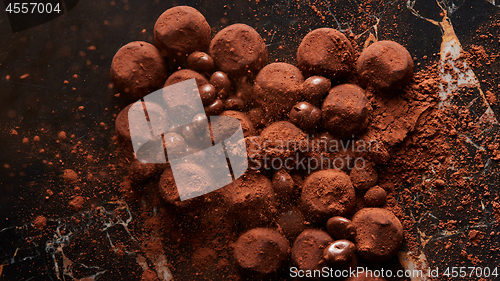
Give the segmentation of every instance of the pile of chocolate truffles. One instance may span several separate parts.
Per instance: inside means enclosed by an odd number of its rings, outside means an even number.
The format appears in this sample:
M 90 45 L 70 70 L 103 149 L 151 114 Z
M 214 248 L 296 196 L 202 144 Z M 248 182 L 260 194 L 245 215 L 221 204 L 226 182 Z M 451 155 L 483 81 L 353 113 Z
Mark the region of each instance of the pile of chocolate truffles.
M 251 164 L 246 173 L 231 184 L 208 194 L 181 202 L 169 164 L 148 164 L 133 160 L 130 166 L 128 179 L 136 190 L 150 189 L 160 194 L 166 206 L 179 213 L 196 215 L 198 210 L 207 211 L 215 205 L 226 210 L 230 218 L 242 226 L 242 233 L 233 244 L 234 259 L 241 269 L 242 274 L 267 278 L 294 266 L 300 270 L 317 270 L 323 267 L 340 268 L 356 267 L 359 263 L 382 262 L 391 259 L 402 245 L 404 227 L 386 204 L 387 191 L 377 185 L 377 165 L 384 162 L 379 153 L 362 153 L 358 155 L 348 155 L 331 152 L 303 151 L 300 146 L 281 148 L 279 140 L 299 143 L 361 138 L 373 117 L 369 95 L 395 95 L 412 81 L 413 73 L 413 61 L 408 51 L 396 42 L 378 41 L 365 48 L 357 59 L 350 41 L 341 31 L 330 28 L 320 28 L 307 33 L 298 48 L 296 65 L 281 62 L 269 63 L 266 43 L 255 29 L 245 24 L 234 24 L 226 27 L 212 37 L 211 28 L 202 14 L 190 6 L 176 6 L 164 12 L 158 19 L 154 27 L 155 45 L 140 41 L 128 43 L 119 49 L 112 61 L 111 78 L 123 96 L 135 101 L 156 90 L 195 77 L 206 114 L 236 117 L 241 123 Z M 327 161 L 324 156 L 349 158 L 362 157 L 366 163 L 362 168 L 320 169 L 274 169 L 262 158 L 285 159 L 296 155 L 303 158 Z M 165 140 L 168 151 L 174 150 L 183 156 L 193 152 L 191 141 L 197 120 L 204 117 L 199 116 L 191 124 L 182 128 L 166 128 Z M 130 106 L 123 109 L 116 119 L 116 132 L 122 148 L 132 152 L 128 115 Z M 160 109 L 155 112 L 155 104 L 147 105 L 149 118 L 168 119 Z M 147 179 L 161 174 L 155 185 L 143 185 Z M 186 169 L 204 169 L 195 163 L 186 163 Z M 350 280 L 381 280 L 359 277 Z M 224 130 L 224 124 L 218 124 L 219 129 Z

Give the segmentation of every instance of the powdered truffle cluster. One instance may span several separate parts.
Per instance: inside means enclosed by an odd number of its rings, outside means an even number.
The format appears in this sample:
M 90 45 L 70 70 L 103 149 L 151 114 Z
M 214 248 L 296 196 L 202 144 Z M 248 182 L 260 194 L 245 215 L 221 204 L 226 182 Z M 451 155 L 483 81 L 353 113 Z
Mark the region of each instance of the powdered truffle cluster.
M 155 46 L 146 42 L 132 42 L 122 47 L 113 58 L 111 73 L 114 84 L 131 100 L 137 100 L 158 89 L 192 78 L 196 79 L 206 114 L 236 117 L 242 124 L 251 165 L 246 174 L 228 186 L 205 195 L 181 202 L 169 164 L 144 164 L 134 160 L 129 169 L 128 184 L 138 193 L 147 189 L 159 194 L 165 204 L 175 212 L 196 216 L 214 208 L 223 209 L 231 220 L 240 225 L 241 234 L 234 244 L 234 259 L 245 276 L 272 277 L 292 266 L 304 271 L 320 270 L 325 266 L 342 269 L 391 259 L 402 245 L 403 229 L 398 218 L 385 207 L 387 191 L 377 185 L 377 164 L 381 162 L 377 153 L 344 151 L 340 152 L 309 150 L 302 147 L 306 142 L 327 143 L 361 136 L 373 118 L 368 94 L 391 95 L 409 84 L 413 75 L 413 62 L 407 50 L 396 42 L 380 41 L 368 46 L 357 59 L 350 41 L 343 33 L 331 28 L 321 28 L 312 31 L 304 37 L 297 51 L 297 66 L 282 62 L 268 63 L 268 54 L 265 42 L 256 30 L 246 24 L 232 24 L 212 37 L 210 27 L 202 14 L 192 7 L 178 6 L 165 11 L 158 19 L 154 28 Z M 189 126 L 169 127 L 168 118 L 156 104 L 147 104 L 149 117 L 165 121 L 165 146 L 180 155 L 188 155 L 197 149 L 191 140 L 206 133 L 196 125 L 207 120 L 198 115 Z M 265 158 L 297 161 L 304 158 L 317 160 L 322 164 L 336 158 L 346 159 L 363 158 L 363 167 L 344 166 L 337 169 L 328 169 L 330 165 L 302 168 L 276 168 L 263 160 Z M 128 117 L 129 105 L 116 117 L 116 133 L 128 157 L 133 158 Z M 231 125 L 211 124 L 212 130 L 231 131 Z M 186 169 L 204 171 L 199 163 L 184 163 Z M 282 143 L 287 141 L 300 145 L 283 148 Z M 380 280 L 360 276 L 351 280 Z M 149 134 L 149 128 L 137 128 L 143 130 Z

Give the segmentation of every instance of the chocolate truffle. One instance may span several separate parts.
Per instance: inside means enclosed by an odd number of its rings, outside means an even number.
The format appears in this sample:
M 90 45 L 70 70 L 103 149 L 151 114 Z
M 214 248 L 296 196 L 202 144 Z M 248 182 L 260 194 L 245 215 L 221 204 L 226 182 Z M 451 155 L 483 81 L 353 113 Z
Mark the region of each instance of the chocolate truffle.
M 205 84 L 199 88 L 199 92 L 202 102 L 204 106 L 207 106 L 213 103 L 217 97 L 217 93 L 215 88 L 213 85 L 209 84 Z
M 245 137 L 253 136 L 255 134 L 255 130 L 252 123 L 249 118 L 245 113 L 237 111 L 231 111 L 227 110 L 222 112 L 219 116 L 223 116 L 232 117 L 238 120 L 239 123 L 228 122 L 225 118 L 218 118 L 211 121 L 211 126 L 213 134 L 219 136 L 220 139 L 226 139 L 233 135 L 236 131 L 239 124 L 243 131 Z
M 247 227 L 260 225 L 269 221 L 274 217 L 277 211 L 276 206 L 276 197 L 272 187 L 271 181 L 264 175 L 253 171 L 250 171 L 245 174 L 227 186 L 218 190 L 234 219 L 240 222 Z
M 295 265 L 301 270 L 321 270 L 322 267 L 325 266 L 325 261 L 323 255 L 324 250 L 333 240 L 325 231 L 314 229 L 306 229 L 298 236 L 293 245 L 292 250 L 292 260 Z
M 308 33 L 303 39 L 297 51 L 297 60 L 298 66 L 306 76 L 315 75 L 324 75 L 333 79 L 338 80 L 346 78 L 351 70 L 353 62 L 353 49 L 350 42 L 343 33 L 333 28 L 319 28 Z
M 137 133 L 142 135 L 143 134 L 150 135 L 150 128 L 142 126 L 143 122 L 129 122 L 128 114 L 136 114 L 139 116 L 144 116 L 144 120 L 146 116 L 143 108 L 146 107 L 149 117 L 160 122 L 150 123 L 152 125 L 157 125 L 162 127 L 157 128 L 153 128 L 154 131 L 159 132 L 164 132 L 169 125 L 170 122 L 167 117 L 163 108 L 155 103 L 147 102 L 142 102 L 143 107 L 138 107 L 134 106 L 132 110 L 136 111 L 138 112 L 130 112 L 131 107 L 135 104 L 129 105 L 120 111 L 115 121 L 115 130 L 118 136 L 118 140 L 122 142 L 126 145 L 132 148 L 131 143 L 130 126 L 134 126 L 133 130 Z
M 306 134 L 301 130 L 291 123 L 287 121 L 280 121 L 272 124 L 267 127 L 262 131 L 260 136 L 261 144 L 264 153 L 272 159 L 276 158 L 285 159 L 290 157 L 295 158 L 295 153 L 297 153 L 303 145 L 307 145 Z
M 306 228 L 306 222 L 304 217 L 299 210 L 292 209 L 287 211 L 283 213 L 276 219 L 276 223 L 279 229 L 290 241 L 294 241 L 297 236 Z
M 312 104 L 317 106 L 321 105 L 321 103 L 328 94 L 328 93 L 331 88 L 331 84 L 330 80 L 324 77 L 320 76 L 312 76 L 307 78 L 302 85 L 302 94 L 303 98 Z
M 291 109 L 289 117 L 291 122 L 295 124 L 302 129 L 307 130 L 316 128 L 318 126 L 321 119 L 321 110 L 317 107 L 307 102 L 300 102 Z
M 372 187 L 366 192 L 364 196 L 364 200 L 367 205 L 371 207 L 377 207 L 385 204 L 387 195 L 386 191 L 382 188 L 378 186 L 373 186 L 375 187 Z
M 188 69 L 182 69 L 175 72 L 169 76 L 164 85 L 165 87 L 190 79 L 195 78 L 198 86 L 199 87 L 209 83 L 207 79 L 201 74 L 195 71 Z
M 366 48 L 361 54 L 357 62 L 357 71 L 360 83 L 364 86 L 370 85 L 377 90 L 384 91 L 393 91 L 403 88 L 411 82 L 413 75 L 413 61 L 410 54 L 404 47 L 397 43 L 392 41 L 379 41 Z
M 273 176 L 272 181 L 273 188 L 279 198 L 288 201 L 296 195 L 298 191 L 294 182 L 294 181 L 288 172 L 284 168 L 275 172 Z
M 167 58 L 185 60 L 187 55 L 195 51 L 205 51 L 209 46 L 211 38 L 211 29 L 204 16 L 197 10 L 188 6 L 176 6 L 165 11 L 157 20 L 154 27 L 154 36 L 156 45 L 161 51 L 165 51 Z
M 352 221 L 344 217 L 336 216 L 329 219 L 326 224 L 326 228 L 328 233 L 335 239 L 345 239 L 354 240 L 356 232 L 356 229 Z
M 136 41 L 127 44 L 119 49 L 113 58 L 111 65 L 111 77 L 116 87 L 124 91 L 125 95 L 134 100 L 139 99 L 148 94 L 162 87 L 165 80 L 168 75 L 166 65 L 160 53 L 156 47 L 146 42 Z
M 356 228 L 356 236 L 355 243 L 358 249 L 358 253 L 367 260 L 381 262 L 389 259 L 396 254 L 402 243 L 403 237 L 403 228 L 399 220 L 391 211 L 380 208 L 364 208 L 359 211 L 353 216 L 352 220 Z
M 267 65 L 260 71 L 255 80 L 253 91 L 253 100 L 265 111 L 266 115 L 275 120 L 278 120 L 287 115 L 295 104 L 300 100 L 300 94 L 301 86 L 304 81 L 302 74 L 298 68 L 292 65 L 285 63 L 272 63 Z
M 354 167 L 351 171 L 350 175 L 351 181 L 354 187 L 362 190 L 367 189 L 377 184 L 378 180 L 378 174 L 375 168 L 375 164 L 371 162 L 365 161 L 364 167 Z
M 284 266 L 290 254 L 290 247 L 287 239 L 276 230 L 268 228 L 255 228 L 243 233 L 234 244 L 234 257 L 238 265 L 245 271 L 251 274 L 255 274 L 258 276 L 267 276 L 270 274 L 274 273 Z
M 352 84 L 342 84 L 332 88 L 322 105 L 322 115 L 323 125 L 332 135 L 342 137 L 349 137 L 353 134 L 361 132 L 367 127 L 369 121 L 368 119 L 371 107 L 363 89 L 356 85 Z
M 227 98 L 224 102 L 224 108 L 227 110 L 234 110 L 241 111 L 245 109 L 245 104 L 242 98 L 235 96 L 234 96 Z
M 324 259 L 329 263 L 336 266 L 343 265 L 350 261 L 354 256 L 356 252 L 356 246 L 351 241 L 347 240 L 337 240 L 325 247 L 323 254 Z
M 223 29 L 215 35 L 210 44 L 209 49 L 209 53 L 214 60 L 216 67 L 230 76 L 236 77 L 246 75 L 250 72 L 255 73 L 263 67 L 267 62 L 268 57 L 267 48 L 264 41 L 254 28 L 244 24 L 233 24 Z
M 128 169 L 128 173 L 127 177 L 133 186 L 141 190 L 143 186 L 142 184 L 147 181 L 151 179 L 156 177 L 164 171 L 164 165 L 153 163 L 144 163 L 135 159 L 130 165 Z
M 216 71 L 211 75 L 210 82 L 216 89 L 219 98 L 226 98 L 231 90 L 231 82 L 229 78 L 225 73 L 220 71 Z
M 203 52 L 197 52 L 199 51 L 191 53 L 188 57 L 187 61 L 189 68 L 197 72 L 203 73 L 208 72 L 212 72 L 214 68 L 214 62 L 212 58 L 207 54 Z
M 159 185 L 159 189 L 160 195 L 166 203 L 177 211 L 181 212 L 190 209 L 199 207 L 203 203 L 211 201 L 212 200 L 207 200 L 215 195 L 213 193 L 209 193 L 202 196 L 198 196 L 187 200 L 181 201 L 173 173 L 169 166 L 163 173 L 160 178 Z M 192 182 L 193 190 L 187 191 L 197 193 L 204 190 L 209 190 L 212 183 L 208 181 L 199 180 L 199 175 L 203 173 L 206 180 L 210 178 L 207 171 L 202 167 L 193 163 L 181 163 L 178 169 L 184 171 L 178 175 L 184 177 L 183 181 L 188 181 Z
M 329 218 L 333 216 L 344 216 L 350 213 L 353 209 L 355 205 L 355 191 L 349 178 L 346 174 L 338 170 L 329 169 L 316 172 L 306 178 L 302 188 L 301 201 L 303 208 L 309 219 L 315 222 L 324 222 Z

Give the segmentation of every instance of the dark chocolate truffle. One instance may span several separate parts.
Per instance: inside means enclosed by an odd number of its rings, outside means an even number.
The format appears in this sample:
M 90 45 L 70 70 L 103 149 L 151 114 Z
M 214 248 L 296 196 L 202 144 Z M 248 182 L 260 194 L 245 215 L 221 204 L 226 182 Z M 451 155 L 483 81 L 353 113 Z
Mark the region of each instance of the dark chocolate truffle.
M 324 249 L 334 240 L 324 231 L 315 229 L 306 229 L 298 236 L 293 245 L 292 250 L 292 260 L 297 267 L 301 270 L 321 270 L 322 267 L 325 266 L 325 262 L 323 254 Z
M 343 265 L 350 261 L 354 256 L 356 252 L 356 246 L 351 241 L 347 240 L 337 240 L 325 247 L 323 254 L 325 260 L 329 263 L 336 266 Z
M 217 97 L 217 93 L 215 88 L 213 85 L 209 84 L 205 84 L 199 88 L 199 92 L 202 102 L 204 106 L 207 106 L 213 103 Z
M 350 42 L 343 33 L 333 28 L 319 28 L 308 33 L 303 39 L 297 51 L 297 60 L 298 66 L 306 76 L 315 75 L 323 75 L 337 80 L 346 78 L 351 70 L 353 62 L 353 49 Z
M 164 87 L 168 86 L 190 79 L 195 78 L 197 83 L 198 87 L 200 87 L 206 84 L 208 84 L 208 80 L 201 74 L 195 71 L 187 69 L 182 69 L 177 71 L 170 75 L 166 81 Z
M 373 186 L 375 187 L 372 187 L 366 192 L 364 196 L 364 200 L 367 205 L 371 207 L 377 207 L 385 204 L 387 195 L 386 191 L 382 188 L 378 186 Z
M 185 60 L 187 55 L 195 51 L 205 51 L 209 46 L 211 38 L 211 29 L 204 16 L 197 9 L 187 6 L 176 6 L 165 11 L 157 20 L 154 27 L 154 36 L 157 48 L 166 52 L 166 56 L 172 59 L 176 59 Z
M 335 239 L 346 239 L 353 240 L 354 242 L 354 238 L 356 233 L 356 229 L 352 221 L 344 217 L 336 216 L 329 219 L 326 224 L 326 228 L 328 233 Z
M 212 72 L 214 68 L 214 62 L 212 58 L 207 54 L 203 52 L 197 52 L 199 51 L 191 53 L 188 57 L 187 61 L 189 68 L 197 72 L 203 73 L 208 72 Z
M 403 88 L 411 82 L 413 75 L 413 61 L 410 54 L 404 47 L 397 43 L 392 41 L 379 41 L 366 48 L 361 54 L 357 62 L 357 71 L 360 81 L 363 86 L 370 85 L 376 89 L 382 91 L 393 91 Z
M 272 124 L 265 128 L 261 133 L 261 146 L 264 153 L 272 159 L 277 158 L 284 159 L 291 158 L 295 158 L 296 154 L 300 149 L 300 148 L 307 144 L 306 134 L 300 129 L 288 121 L 280 121 Z M 287 162 L 282 163 L 289 166 L 295 166 Z M 289 169 L 291 167 L 284 167 Z
M 330 170 L 317 171 L 306 178 L 302 188 L 301 201 L 305 212 L 310 220 L 317 222 L 324 222 L 329 218 L 333 216 L 344 216 L 350 213 L 353 209 L 355 205 L 355 191 L 348 176 L 344 173 L 338 170 Z
M 205 109 L 205 113 L 210 116 L 217 115 L 218 115 L 224 111 L 224 103 L 221 99 L 217 98 L 214 102 L 204 108 Z
M 279 198 L 288 201 L 296 195 L 298 191 L 293 179 L 287 171 L 283 168 L 275 172 L 273 176 L 272 182 L 273 188 Z
M 234 244 L 234 257 L 239 266 L 247 272 L 261 276 L 266 276 L 275 272 L 285 265 L 290 253 L 290 247 L 287 239 L 276 230 L 268 228 L 255 228 L 243 233 Z
M 162 87 L 168 74 L 166 65 L 160 53 L 156 47 L 146 42 L 137 41 L 129 43 L 119 49 L 113 58 L 111 65 L 111 77 L 115 86 L 124 91 L 124 94 L 134 100 L 139 99 L 148 94 Z
M 391 211 L 380 208 L 364 208 L 359 211 L 353 216 L 352 220 L 356 228 L 356 236 L 355 243 L 358 249 L 358 253 L 365 259 L 378 262 L 387 260 L 396 254 L 402 244 L 403 236 L 403 228 L 399 220 Z
M 228 76 L 224 72 L 220 71 L 216 71 L 211 75 L 210 82 L 216 89 L 219 98 L 226 98 L 231 90 L 231 82 Z
M 302 94 L 303 98 L 312 104 L 320 106 L 325 97 L 327 96 L 329 91 L 331 88 L 331 84 L 330 80 L 324 77 L 320 76 L 311 76 L 305 80 L 302 86 Z
M 362 190 L 367 189 L 377 184 L 378 180 L 378 174 L 375 168 L 375 165 L 371 162 L 365 161 L 364 167 L 354 167 L 351 171 L 350 175 L 351 181 L 354 187 Z
M 290 121 L 295 124 L 299 127 L 305 130 L 313 129 L 317 127 L 321 119 L 321 110 L 317 107 L 307 102 L 300 102 L 293 107 L 290 112 Z
M 240 111 L 244 110 L 245 106 L 245 104 L 242 98 L 235 96 L 234 96 L 227 98 L 224 102 L 224 108 L 227 110 L 235 110 Z
M 294 241 L 297 236 L 306 228 L 306 222 L 304 217 L 299 210 L 292 209 L 283 213 L 276 219 L 276 223 L 281 232 L 290 240 L 288 241 Z
M 237 111 L 226 110 L 221 113 L 220 116 L 224 116 L 236 118 L 240 123 L 244 136 L 247 137 L 255 135 L 255 130 L 253 125 L 249 117 L 245 113 Z
M 253 100 L 264 110 L 267 115 L 275 120 L 278 120 L 288 114 L 292 108 L 300 99 L 301 84 L 305 81 L 299 69 L 292 65 L 285 63 L 271 63 L 263 68 L 256 77 L 253 90 Z
M 209 52 L 215 62 L 216 67 L 230 76 L 241 76 L 245 75 L 249 72 L 255 73 L 263 67 L 267 62 L 268 57 L 267 48 L 264 41 L 254 28 L 244 24 L 234 24 L 225 28 L 216 34 L 210 43 Z
M 369 114 L 371 110 L 371 107 L 363 89 L 356 85 L 352 84 L 341 84 L 331 89 L 328 95 L 322 105 L 322 115 L 323 125 L 332 135 L 342 137 L 347 137 L 363 131 L 367 127 Z

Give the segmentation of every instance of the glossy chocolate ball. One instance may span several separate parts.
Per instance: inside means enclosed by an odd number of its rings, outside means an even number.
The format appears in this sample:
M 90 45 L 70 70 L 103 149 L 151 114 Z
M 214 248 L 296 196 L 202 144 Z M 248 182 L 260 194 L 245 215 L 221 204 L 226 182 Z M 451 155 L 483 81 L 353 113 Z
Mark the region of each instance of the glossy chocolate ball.
M 212 74 L 212 75 L 210 79 L 210 84 L 211 84 L 216 88 L 217 92 L 220 97 L 226 98 L 229 93 L 231 89 L 231 82 L 227 74 L 221 71 L 217 71 Z
M 317 127 L 321 119 L 321 110 L 317 107 L 307 102 L 300 102 L 293 107 L 290 112 L 290 121 L 302 129 L 306 130 L 311 129 Z
M 213 103 L 205 107 L 205 111 L 207 115 L 217 115 L 223 112 L 224 110 L 224 104 L 222 100 L 217 98 Z
M 214 86 L 210 84 L 205 84 L 199 88 L 199 92 L 203 105 L 206 106 L 210 105 L 216 100 L 217 96 L 217 92 Z
M 330 244 L 326 247 L 323 253 L 323 257 L 324 257 L 326 261 L 334 265 L 341 265 L 345 264 L 352 259 L 356 251 L 356 247 L 352 241 L 346 240 L 337 240 Z
M 240 111 L 244 110 L 245 106 L 244 100 L 236 96 L 232 96 L 234 97 L 230 97 L 224 101 L 224 108 L 227 110 L 233 110 Z
M 302 92 L 303 98 L 312 104 L 319 106 L 324 99 L 328 94 L 328 93 L 331 88 L 331 84 L 330 80 L 324 77 L 320 76 L 311 76 L 305 80 L 302 86 Z
M 352 221 L 344 217 L 338 216 L 336 216 L 329 219 L 326 224 L 327 232 L 335 239 L 354 239 L 356 233 L 356 229 Z
M 214 62 L 212 58 L 207 54 L 203 52 L 197 52 L 199 51 L 191 53 L 188 57 L 187 61 L 189 68 L 200 73 L 209 72 L 213 71 L 214 67 Z

